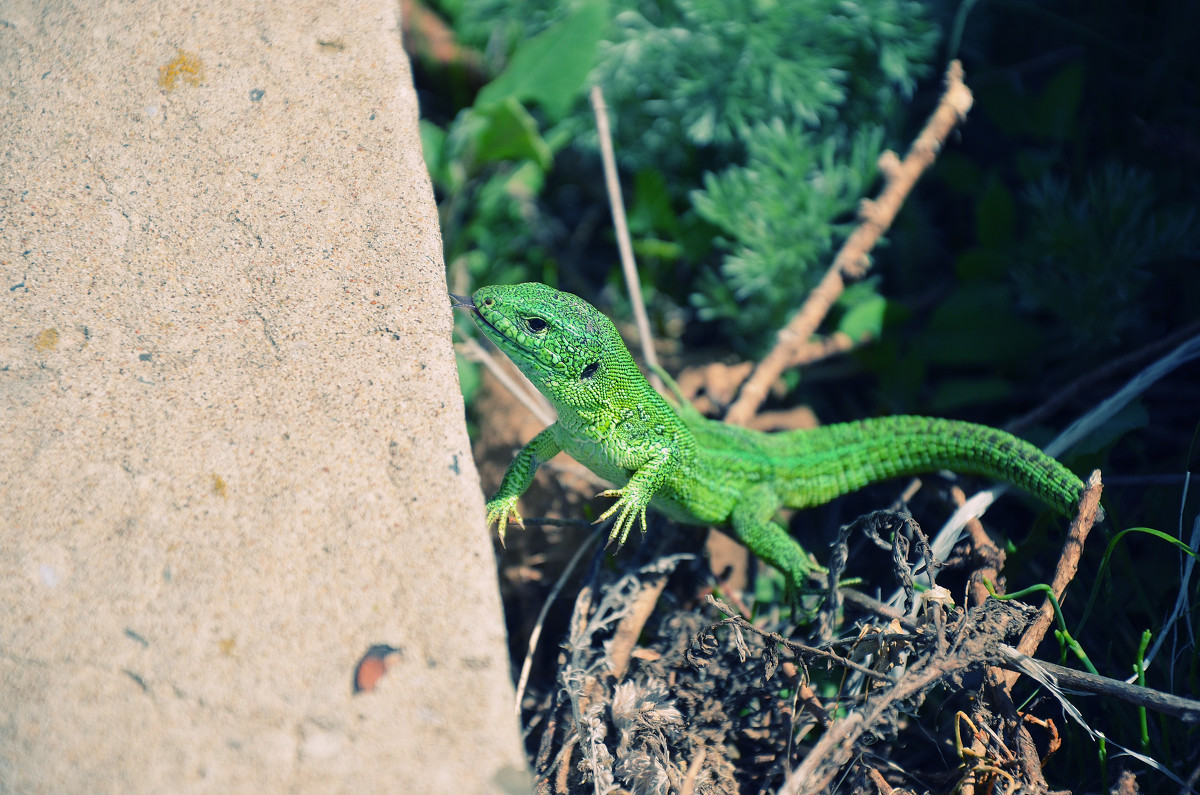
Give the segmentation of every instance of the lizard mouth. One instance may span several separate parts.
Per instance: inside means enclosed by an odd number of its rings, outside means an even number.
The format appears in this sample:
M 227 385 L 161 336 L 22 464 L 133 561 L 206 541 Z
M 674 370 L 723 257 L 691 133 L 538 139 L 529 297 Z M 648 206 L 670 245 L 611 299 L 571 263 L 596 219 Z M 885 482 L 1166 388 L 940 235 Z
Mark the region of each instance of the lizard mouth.
M 452 301 L 451 308 L 461 308 L 470 311 L 477 323 L 491 330 L 497 338 L 533 356 L 533 351 L 509 335 L 505 333 L 483 315 L 478 307 L 470 297 L 449 294 Z

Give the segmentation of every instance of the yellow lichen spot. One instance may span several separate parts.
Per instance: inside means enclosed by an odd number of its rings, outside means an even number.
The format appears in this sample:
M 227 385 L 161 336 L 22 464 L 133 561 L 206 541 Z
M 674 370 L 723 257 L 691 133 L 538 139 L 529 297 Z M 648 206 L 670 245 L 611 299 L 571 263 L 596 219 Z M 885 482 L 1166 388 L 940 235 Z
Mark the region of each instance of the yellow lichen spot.
M 48 328 L 38 333 L 34 342 L 35 350 L 39 352 L 48 352 L 56 349 L 60 335 L 56 328 Z
M 227 486 L 225 481 L 217 474 L 212 474 L 212 487 L 213 493 L 219 497 L 224 498 L 227 496 Z
M 236 644 L 236 639 L 232 637 L 228 638 L 218 640 L 218 647 L 221 654 L 230 657 L 235 656 L 234 651 Z
M 204 65 L 199 56 L 182 50 L 178 50 L 176 57 L 165 65 L 159 68 L 159 85 L 168 92 L 174 89 L 179 80 L 193 86 L 199 85 L 204 80 Z

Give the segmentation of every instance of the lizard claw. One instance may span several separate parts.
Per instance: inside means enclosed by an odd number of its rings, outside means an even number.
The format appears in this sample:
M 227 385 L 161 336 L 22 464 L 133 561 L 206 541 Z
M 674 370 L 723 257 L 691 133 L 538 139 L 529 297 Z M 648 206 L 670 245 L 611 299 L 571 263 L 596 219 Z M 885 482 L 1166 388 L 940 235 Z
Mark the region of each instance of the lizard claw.
M 647 531 L 646 504 L 636 493 L 632 492 L 627 487 L 623 489 L 612 489 L 599 493 L 597 497 L 617 497 L 618 501 L 611 506 L 598 518 L 596 523 L 602 522 L 616 514 L 616 518 L 606 548 L 615 541 L 618 545 L 618 549 L 624 544 L 631 530 L 640 525 L 640 529 L 643 534 Z
M 617 546 L 613 550 L 613 554 L 619 554 L 623 547 L 623 543 L 616 543 L 616 535 L 610 532 L 608 539 L 604 546 L 604 550 L 606 551 L 613 547 L 615 542 Z M 603 523 L 605 520 L 601 518 L 594 521 L 592 525 L 597 525 Z
M 516 508 L 517 497 L 510 497 L 506 498 L 495 498 L 487 502 L 487 527 L 491 526 L 494 521 L 497 525 L 497 529 L 502 546 L 504 546 L 507 526 L 511 522 L 513 526 L 523 530 L 524 528 L 523 520 Z

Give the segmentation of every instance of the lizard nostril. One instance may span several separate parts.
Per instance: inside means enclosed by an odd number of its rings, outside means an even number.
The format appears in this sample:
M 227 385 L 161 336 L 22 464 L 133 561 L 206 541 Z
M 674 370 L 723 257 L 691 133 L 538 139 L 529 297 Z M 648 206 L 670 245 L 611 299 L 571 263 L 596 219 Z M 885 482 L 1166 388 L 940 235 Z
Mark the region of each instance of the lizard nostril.
M 491 307 L 494 303 L 494 299 L 490 298 L 485 298 L 483 302 L 484 306 Z

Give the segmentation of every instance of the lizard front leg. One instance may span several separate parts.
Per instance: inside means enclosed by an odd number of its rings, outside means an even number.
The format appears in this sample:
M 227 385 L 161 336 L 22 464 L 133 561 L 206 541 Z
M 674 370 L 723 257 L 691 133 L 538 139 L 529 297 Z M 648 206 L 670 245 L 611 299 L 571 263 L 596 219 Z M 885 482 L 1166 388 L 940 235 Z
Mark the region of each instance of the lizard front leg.
M 518 498 L 529 488 L 538 466 L 556 455 L 562 450 L 556 436 L 556 424 L 546 428 L 524 446 L 507 468 L 499 488 L 492 498 L 487 501 L 487 526 L 496 521 L 500 539 L 503 545 L 509 520 L 516 526 L 523 527 L 523 521 L 516 508 Z
M 784 528 L 772 519 L 783 503 L 770 485 L 763 484 L 748 489 L 731 511 L 731 525 L 738 539 L 756 555 L 781 571 L 789 580 L 798 593 L 803 591 L 805 581 L 813 571 L 822 571 L 820 566 Z
M 649 459 L 636 470 L 624 487 L 601 492 L 598 496 L 619 498 L 596 521 L 601 522 L 616 514 L 616 520 L 610 532 L 609 544 L 616 542 L 619 546 L 623 545 L 632 529 L 639 525 L 643 535 L 647 529 L 646 509 L 655 495 L 679 469 L 681 462 L 675 448 L 660 445 Z

